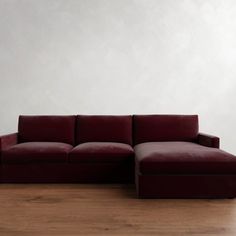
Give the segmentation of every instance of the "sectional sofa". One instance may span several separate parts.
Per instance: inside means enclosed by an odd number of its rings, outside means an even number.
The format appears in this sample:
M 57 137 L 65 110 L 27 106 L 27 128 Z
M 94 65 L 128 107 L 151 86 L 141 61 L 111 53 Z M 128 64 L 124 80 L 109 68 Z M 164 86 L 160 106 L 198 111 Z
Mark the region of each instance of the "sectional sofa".
M 5 183 L 135 183 L 138 197 L 143 198 L 234 198 L 236 194 L 236 157 L 219 149 L 219 137 L 199 133 L 198 122 L 198 115 L 130 115 L 122 116 L 74 115 L 72 116 L 19 116 L 18 133 L 0 136 L 0 182 Z

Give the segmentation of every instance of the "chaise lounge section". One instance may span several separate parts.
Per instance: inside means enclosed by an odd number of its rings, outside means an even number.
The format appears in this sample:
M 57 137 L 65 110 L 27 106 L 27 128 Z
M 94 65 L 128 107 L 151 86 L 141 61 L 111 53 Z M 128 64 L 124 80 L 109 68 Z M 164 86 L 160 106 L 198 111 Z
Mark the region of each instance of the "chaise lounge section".
M 136 170 L 136 185 L 139 198 L 217 198 L 226 197 L 230 198 L 235 196 L 236 192 L 236 157 L 219 149 L 219 139 L 220 138 L 198 133 L 198 116 L 162 115 L 147 115 L 145 116 L 134 116 L 134 135 L 135 144 L 134 148 L 135 152 Z

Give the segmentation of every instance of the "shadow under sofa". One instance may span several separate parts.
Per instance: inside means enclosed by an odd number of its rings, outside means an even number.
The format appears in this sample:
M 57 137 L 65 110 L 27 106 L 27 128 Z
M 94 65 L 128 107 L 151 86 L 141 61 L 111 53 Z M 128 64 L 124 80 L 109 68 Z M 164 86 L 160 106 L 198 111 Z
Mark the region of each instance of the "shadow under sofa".
M 219 149 L 219 137 L 199 133 L 198 115 L 135 115 L 119 116 L 79 115 L 77 116 L 19 116 L 18 133 L 2 136 L 0 138 L 1 161 L 0 170 L 0 182 L 5 183 L 135 183 L 138 197 L 143 198 L 232 198 L 236 196 L 236 157 Z

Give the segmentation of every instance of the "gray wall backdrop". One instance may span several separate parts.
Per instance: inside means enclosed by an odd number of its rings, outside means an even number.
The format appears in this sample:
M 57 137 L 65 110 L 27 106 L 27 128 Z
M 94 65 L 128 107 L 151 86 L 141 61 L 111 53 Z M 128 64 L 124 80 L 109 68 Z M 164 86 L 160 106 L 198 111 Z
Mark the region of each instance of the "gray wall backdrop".
M 230 0 L 47 0 L 0 0 L 0 133 L 3 134 L 17 130 L 17 119 L 19 114 L 108 114 L 161 113 L 199 114 L 201 131 L 219 135 L 221 139 L 222 149 L 236 153 L 236 0 Z

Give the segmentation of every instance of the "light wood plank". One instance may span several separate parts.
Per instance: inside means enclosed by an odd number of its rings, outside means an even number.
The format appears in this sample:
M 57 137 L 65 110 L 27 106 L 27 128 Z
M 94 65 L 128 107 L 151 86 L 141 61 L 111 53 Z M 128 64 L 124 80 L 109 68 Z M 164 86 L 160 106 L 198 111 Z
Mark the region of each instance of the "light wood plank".
M 187 200 L 155 199 L 149 200 L 137 199 L 134 186 L 130 185 L 87 185 L 35 184 L 0 184 L 0 236 L 26 236 L 30 235 L 37 236 L 41 235 L 46 236 L 52 236 L 57 235 L 61 236 L 80 235 L 154 235 L 194 235 L 215 236 L 222 235 L 236 236 L 236 200 L 232 199 L 218 200 Z

